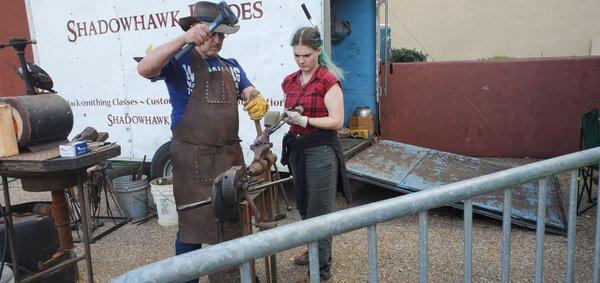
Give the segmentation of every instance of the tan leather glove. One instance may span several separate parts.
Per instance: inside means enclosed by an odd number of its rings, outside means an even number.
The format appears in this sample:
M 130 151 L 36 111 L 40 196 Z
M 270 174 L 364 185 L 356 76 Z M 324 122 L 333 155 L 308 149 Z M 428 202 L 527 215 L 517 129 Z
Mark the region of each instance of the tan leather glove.
M 301 114 L 295 111 L 285 111 L 286 115 L 291 118 L 288 122 L 288 124 L 293 124 L 306 128 L 308 124 L 308 117 Z
M 246 111 L 252 120 L 257 121 L 261 120 L 267 111 L 268 111 L 269 107 L 268 103 L 258 90 L 253 90 L 251 93 L 250 99 L 244 103 L 244 107 L 243 110 Z

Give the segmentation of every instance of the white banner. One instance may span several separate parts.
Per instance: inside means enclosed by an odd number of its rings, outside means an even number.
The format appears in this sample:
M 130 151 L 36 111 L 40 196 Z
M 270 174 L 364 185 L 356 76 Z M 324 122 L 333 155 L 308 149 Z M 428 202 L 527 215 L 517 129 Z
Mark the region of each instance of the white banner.
M 56 91 L 70 103 L 74 114 L 74 127 L 71 136 L 90 126 L 109 133 L 111 141 L 118 142 L 122 147 L 120 159 L 140 161 L 145 154 L 149 160 L 157 148 L 170 139 L 171 110 L 168 93 L 164 81 L 152 82 L 138 75 L 133 57 L 143 57 L 146 49 L 151 45 L 157 46 L 183 33 L 177 22 L 179 18 L 189 16 L 194 1 L 173 0 L 169 1 L 143 0 L 28 0 L 31 37 L 37 40 L 34 50 L 37 64 L 43 67 L 53 79 Z M 227 2 L 239 19 L 240 31 L 226 38 L 220 56 L 237 59 L 254 85 L 269 101 L 271 110 L 282 111 L 283 94 L 280 85 L 285 75 L 297 70 L 290 42 L 293 33 L 298 27 L 310 25 L 300 6 L 303 1 L 250 1 L 231 0 Z M 240 105 L 240 134 L 246 162 L 250 163 L 253 155 L 249 148 L 256 136 L 255 127 Z M 323 13 L 322 1 L 305 1 L 314 20 L 322 27 Z M 281 138 L 288 129 L 284 127 L 270 137 L 276 152 L 280 157 Z

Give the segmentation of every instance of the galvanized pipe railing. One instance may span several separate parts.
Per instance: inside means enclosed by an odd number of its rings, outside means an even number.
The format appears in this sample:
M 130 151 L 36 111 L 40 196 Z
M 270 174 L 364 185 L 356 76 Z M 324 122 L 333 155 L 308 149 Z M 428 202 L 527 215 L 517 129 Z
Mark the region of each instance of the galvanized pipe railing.
M 309 250 L 311 281 L 318 282 L 317 240 L 368 227 L 369 238 L 373 237 L 375 224 L 419 213 L 420 246 L 419 265 L 421 282 L 428 282 L 427 243 L 427 210 L 471 199 L 475 196 L 505 189 L 505 201 L 503 228 L 503 282 L 509 281 L 510 229 L 510 187 L 534 180 L 546 178 L 558 173 L 596 164 L 600 163 L 600 147 L 513 168 L 479 177 L 446 185 L 436 188 L 343 210 L 268 230 L 156 262 L 133 270 L 115 278 L 112 282 L 178 282 L 190 280 L 202 275 L 210 274 L 231 266 L 240 266 L 243 282 L 250 282 L 250 260 L 259 258 L 309 243 Z M 567 278 L 572 278 L 572 256 L 575 227 L 574 225 L 575 213 L 573 206 L 576 199 L 570 198 L 569 203 L 569 220 L 568 243 L 569 248 Z M 600 244 L 600 206 L 598 206 L 593 276 L 594 283 L 599 280 Z M 542 279 L 540 265 L 543 259 L 543 251 L 538 251 L 536 247 L 536 282 Z M 545 207 L 545 188 L 548 180 L 540 180 L 540 204 Z M 470 281 L 470 262 L 466 261 L 465 281 Z M 538 233 L 536 245 L 543 249 L 543 236 Z M 537 229 L 543 231 L 545 224 L 544 218 L 537 218 L 542 219 Z M 573 172 L 571 180 L 571 197 L 577 188 L 573 186 Z M 538 208 L 538 215 L 545 216 L 545 208 Z M 370 281 L 375 283 L 378 279 L 370 273 Z M 372 264 L 369 269 L 376 268 L 376 260 Z M 369 253 L 376 252 L 376 245 L 374 250 L 369 249 Z M 464 247 L 470 250 L 470 243 Z

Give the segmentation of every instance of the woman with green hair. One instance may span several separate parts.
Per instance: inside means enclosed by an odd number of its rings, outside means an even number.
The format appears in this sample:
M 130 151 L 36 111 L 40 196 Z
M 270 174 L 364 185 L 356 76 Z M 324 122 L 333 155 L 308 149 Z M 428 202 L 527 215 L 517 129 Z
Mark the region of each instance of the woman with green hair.
M 282 164 L 288 165 L 294 178 L 294 187 L 297 207 L 303 220 L 333 212 L 336 189 L 341 191 L 347 201 L 351 201 L 350 190 L 341 145 L 336 132 L 343 126 L 344 116 L 343 94 L 340 83 L 343 73 L 323 51 L 322 42 L 319 31 L 312 27 L 302 27 L 295 32 L 291 42 L 294 58 L 299 70 L 285 77 L 282 86 L 285 97 L 285 109 L 293 109 L 298 106 L 303 106 L 303 112 L 286 111 L 286 115 L 290 117 L 290 131 L 283 137 L 283 147 Z M 332 238 L 328 238 L 318 242 L 319 271 L 321 279 L 326 280 L 331 277 Z M 297 265 L 306 265 L 309 259 L 305 250 L 293 260 Z

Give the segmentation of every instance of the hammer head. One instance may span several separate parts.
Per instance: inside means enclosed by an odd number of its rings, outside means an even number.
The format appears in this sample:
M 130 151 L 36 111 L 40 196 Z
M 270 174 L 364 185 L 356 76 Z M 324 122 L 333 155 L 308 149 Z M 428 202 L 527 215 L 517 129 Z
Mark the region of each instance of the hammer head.
M 195 3 L 192 9 L 192 14 L 187 17 L 183 17 L 179 19 L 179 23 L 182 29 L 186 31 L 190 28 L 193 23 L 203 22 L 205 24 L 209 26 L 210 30 L 229 34 L 237 32 L 239 27 L 234 25 L 238 22 L 236 15 L 225 1 L 220 2 L 219 4 L 208 1 L 200 1 Z M 225 25 L 219 29 L 218 25 Z
M 229 6 L 225 1 L 223 1 L 218 4 L 219 16 L 214 22 L 218 22 L 220 18 L 221 20 L 219 23 L 224 23 L 229 25 L 233 25 L 237 24 L 238 20 L 238 19 Z

